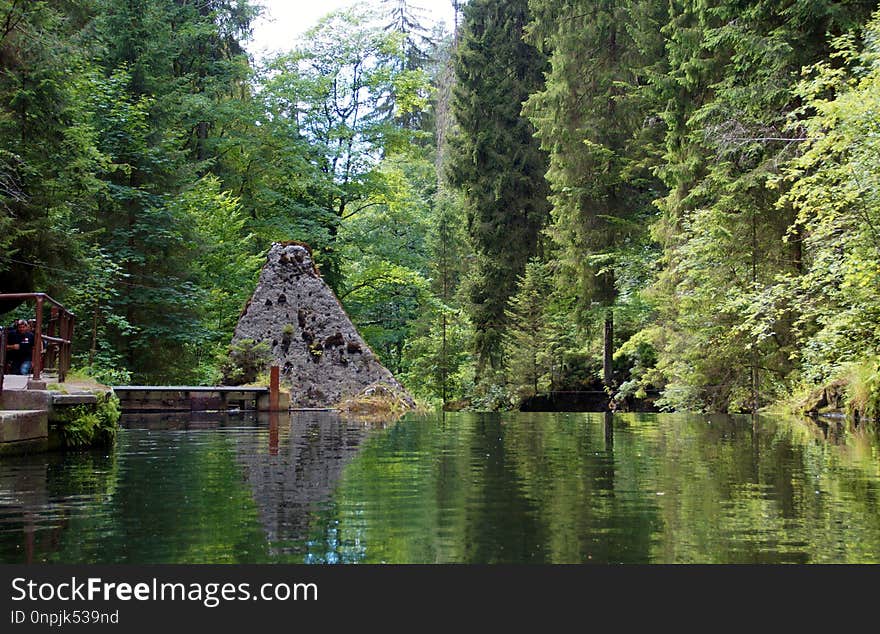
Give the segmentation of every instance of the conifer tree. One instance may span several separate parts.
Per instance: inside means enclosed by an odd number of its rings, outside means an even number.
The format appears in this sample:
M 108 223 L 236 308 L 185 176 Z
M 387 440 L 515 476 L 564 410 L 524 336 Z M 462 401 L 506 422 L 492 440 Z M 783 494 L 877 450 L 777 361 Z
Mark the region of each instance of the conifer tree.
M 508 380 L 513 389 L 513 393 L 520 399 L 538 394 L 540 390 L 550 387 L 551 358 L 549 325 L 545 309 L 549 297 L 553 289 L 548 267 L 536 258 L 527 263 L 524 273 L 520 278 L 518 291 L 510 300 L 507 314 L 510 324 L 506 334 Z
M 449 162 L 449 182 L 462 193 L 466 208 L 468 232 L 475 256 L 469 287 L 469 311 L 475 332 L 478 383 L 491 372 L 503 369 L 503 334 L 506 323 L 505 308 L 527 261 L 538 251 L 539 235 L 548 215 L 545 180 L 546 157 L 538 146 L 531 123 L 521 114 L 522 104 L 531 93 L 540 88 L 546 63 L 544 57 L 522 40 L 523 29 L 529 19 L 526 0 L 474 0 L 466 6 L 455 66 L 453 110 L 458 126 L 457 132 L 451 143 Z
M 547 177 L 550 184 L 553 209 L 552 235 L 562 247 L 562 258 L 581 296 L 580 315 L 599 312 L 603 333 L 603 380 L 607 389 L 613 388 L 612 357 L 614 346 L 614 306 L 619 294 L 618 276 L 625 263 L 624 253 L 644 235 L 645 220 L 652 214 L 651 201 L 658 193 L 658 185 L 647 170 L 659 130 L 650 117 L 653 105 L 644 92 L 653 65 L 662 62 L 662 43 L 657 32 L 662 11 L 659 3 L 649 0 L 570 0 L 562 2 L 531 0 L 535 18 L 529 28 L 529 40 L 550 55 L 550 67 L 545 88 L 531 96 L 525 109 L 537 130 L 537 135 L 551 159 Z

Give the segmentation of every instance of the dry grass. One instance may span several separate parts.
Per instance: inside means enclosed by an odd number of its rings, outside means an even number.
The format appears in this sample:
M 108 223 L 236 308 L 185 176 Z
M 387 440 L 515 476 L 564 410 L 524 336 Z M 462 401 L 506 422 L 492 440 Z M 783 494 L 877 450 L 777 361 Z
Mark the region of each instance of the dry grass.
M 857 419 L 868 420 L 877 420 L 880 415 L 880 358 L 873 358 L 850 367 L 848 375 L 847 404 L 847 410 L 849 414 Z
M 417 409 L 417 405 L 407 393 L 392 386 L 381 384 L 374 384 L 366 388 L 359 394 L 344 400 L 336 406 L 341 416 L 350 419 L 371 423 L 387 422 L 396 420 L 405 414 Z

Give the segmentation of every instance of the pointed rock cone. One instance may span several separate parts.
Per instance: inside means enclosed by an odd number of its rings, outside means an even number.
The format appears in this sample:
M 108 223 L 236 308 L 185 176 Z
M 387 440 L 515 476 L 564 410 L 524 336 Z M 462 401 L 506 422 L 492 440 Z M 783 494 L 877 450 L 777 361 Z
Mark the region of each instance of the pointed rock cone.
M 247 339 L 269 344 L 273 361 L 280 367 L 281 382 L 290 388 L 291 407 L 335 407 L 347 400 L 379 391 L 392 393 L 397 404 L 413 409 L 415 402 L 390 372 L 379 361 L 353 325 L 339 301 L 317 271 L 309 248 L 301 243 L 288 242 L 272 244 L 255 290 L 239 319 L 233 338 L 233 344 Z

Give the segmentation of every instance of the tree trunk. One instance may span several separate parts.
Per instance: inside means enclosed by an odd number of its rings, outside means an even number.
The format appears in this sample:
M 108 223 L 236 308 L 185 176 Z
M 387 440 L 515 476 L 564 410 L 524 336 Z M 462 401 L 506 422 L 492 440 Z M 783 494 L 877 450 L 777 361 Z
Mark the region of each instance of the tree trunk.
M 613 341 L 613 309 L 610 308 L 606 311 L 604 323 L 603 350 L 603 380 L 606 390 L 611 390 L 613 386 L 613 352 L 614 348 Z
M 93 311 L 93 316 L 91 338 L 91 343 L 89 357 L 89 366 L 90 368 L 94 366 L 94 360 L 96 352 L 97 336 L 98 312 L 98 305 L 96 304 Z

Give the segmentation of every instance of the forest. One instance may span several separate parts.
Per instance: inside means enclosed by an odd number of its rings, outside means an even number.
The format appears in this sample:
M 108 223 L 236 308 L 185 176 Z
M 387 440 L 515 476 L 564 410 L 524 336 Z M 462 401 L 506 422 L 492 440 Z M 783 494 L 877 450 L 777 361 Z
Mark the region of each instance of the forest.
M 513 410 L 542 395 L 599 392 L 623 409 L 646 403 L 663 411 L 750 412 L 797 400 L 834 381 L 845 386 L 849 409 L 876 419 L 880 402 L 880 23 L 876 1 L 859 0 L 452 0 L 457 19 L 452 31 L 430 25 L 412 0 L 375 0 L 328 15 L 283 53 L 257 61 L 245 48 L 261 10 L 258 0 L 0 0 L 0 293 L 44 291 L 77 314 L 73 361 L 77 371 L 111 384 L 215 384 L 229 355 L 232 332 L 273 241 L 295 240 L 310 244 L 322 275 L 379 358 L 421 402 L 452 409 Z M 3 324 L 29 310 L 22 305 L 6 313 Z

